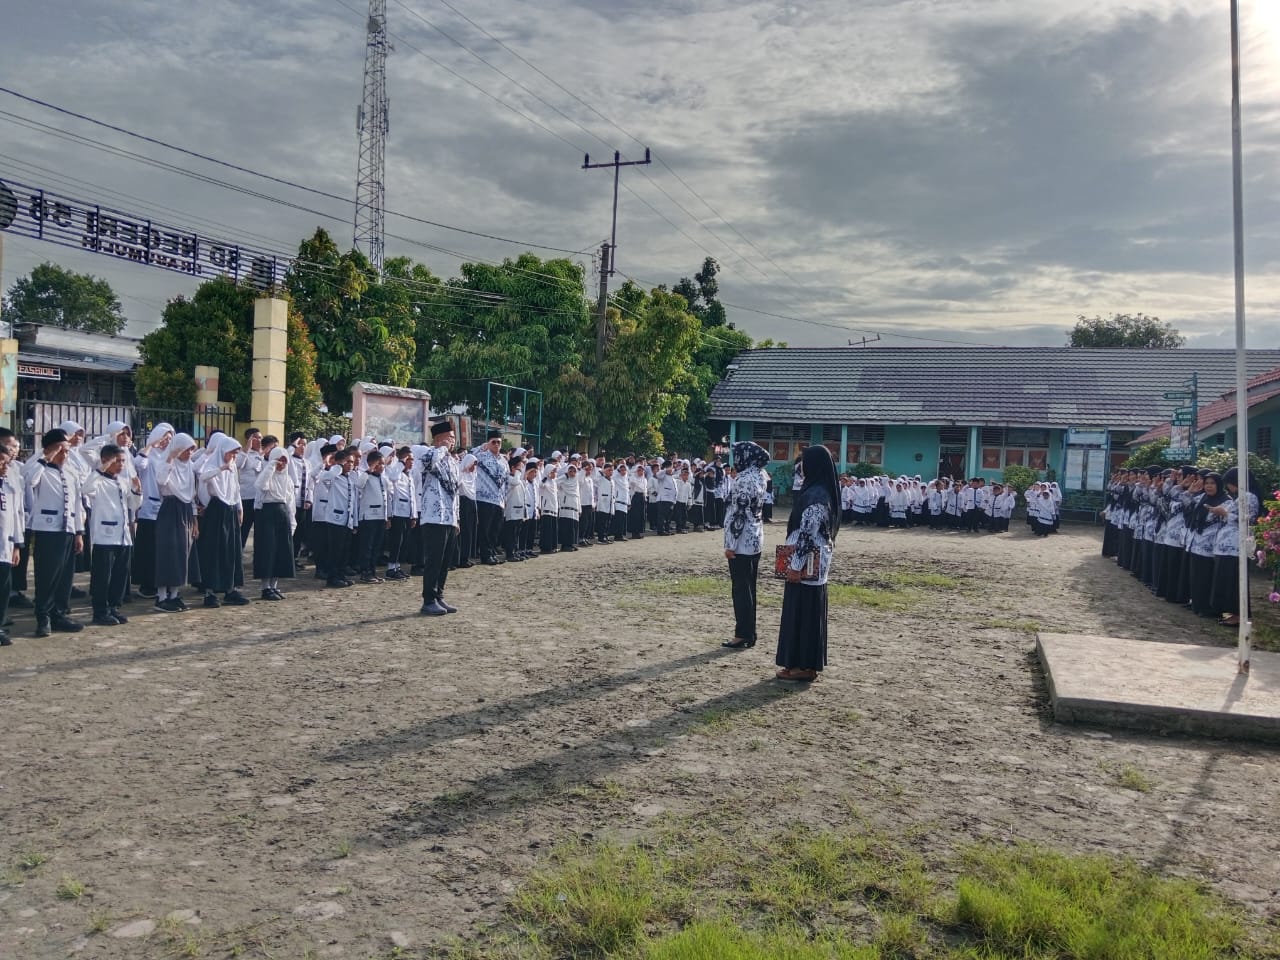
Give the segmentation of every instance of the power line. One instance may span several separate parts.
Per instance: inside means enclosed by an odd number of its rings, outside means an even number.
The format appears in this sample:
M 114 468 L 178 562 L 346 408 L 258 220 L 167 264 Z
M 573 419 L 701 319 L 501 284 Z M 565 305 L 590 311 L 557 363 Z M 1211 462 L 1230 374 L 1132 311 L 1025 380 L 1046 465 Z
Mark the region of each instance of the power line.
M 71 117 L 195 158 L 288 187 L 347 204 L 356 204 L 354 199 L 278 177 L 136 132 L 21 93 L 10 88 L 0 86 L 0 92 Z M 514 239 L 448 224 L 388 209 L 387 214 L 417 223 L 519 246 L 572 254 L 577 252 L 564 248 Z M 348 9 L 353 9 L 342 0 L 338 0 Z M 61 131 L 72 136 L 80 137 L 67 131 Z M 3 114 L 12 118 L 17 115 Z

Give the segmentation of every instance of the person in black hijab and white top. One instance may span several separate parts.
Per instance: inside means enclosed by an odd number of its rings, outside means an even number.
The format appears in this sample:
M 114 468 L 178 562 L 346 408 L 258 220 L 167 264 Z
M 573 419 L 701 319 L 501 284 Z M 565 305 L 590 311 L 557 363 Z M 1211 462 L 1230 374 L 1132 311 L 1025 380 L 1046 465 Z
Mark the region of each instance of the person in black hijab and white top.
M 732 447 L 733 464 L 739 471 L 726 507 L 724 531 L 724 552 L 728 561 L 735 617 L 734 638 L 721 644 L 726 648 L 739 649 L 753 647 L 756 642 L 756 597 L 759 562 L 763 546 L 763 524 L 762 511 L 765 494 L 765 468 L 769 459 L 768 451 L 749 441 L 740 441 Z
M 795 547 L 787 568 L 776 661 L 778 679 L 805 682 L 816 680 L 827 661 L 827 582 L 835 541 L 840 525 L 840 497 L 835 468 L 829 451 L 822 444 L 807 447 L 802 456 L 803 490 L 794 500 L 788 524 L 787 544 Z

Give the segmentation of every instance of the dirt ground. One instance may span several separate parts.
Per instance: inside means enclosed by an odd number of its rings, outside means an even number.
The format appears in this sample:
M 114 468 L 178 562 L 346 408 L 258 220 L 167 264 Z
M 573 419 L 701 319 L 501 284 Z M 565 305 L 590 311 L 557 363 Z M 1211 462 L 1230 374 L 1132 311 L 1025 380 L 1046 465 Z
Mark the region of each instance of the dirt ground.
M 738 653 L 718 647 L 733 630 L 719 532 L 657 538 L 452 575 L 448 596 L 462 611 L 442 620 L 418 617 L 417 580 L 327 592 L 301 579 L 285 603 L 162 615 L 135 603 L 129 626 L 31 640 L 29 611 L 18 611 L 14 646 L 0 651 L 0 869 L 0 958 L 319 957 L 416 956 L 497 919 L 512 890 L 560 841 L 643 834 L 665 819 L 733 810 L 765 832 L 790 822 L 845 824 L 856 814 L 897 835 L 912 827 L 925 851 L 941 857 L 974 838 L 1029 839 L 1069 852 L 1107 851 L 1210 882 L 1221 893 L 1274 920 L 1280 899 L 1280 750 L 1254 745 L 1056 726 L 1047 715 L 1043 681 L 1032 654 L 1037 628 L 1229 645 L 1227 633 L 1157 599 L 1099 555 L 1100 529 L 1079 527 L 1049 538 L 847 529 L 839 536 L 834 581 L 873 590 L 831 610 L 830 668 L 809 690 L 771 680 L 781 585 L 762 577 L 760 646 Z M 1122 786 L 1125 770 L 1150 789 Z

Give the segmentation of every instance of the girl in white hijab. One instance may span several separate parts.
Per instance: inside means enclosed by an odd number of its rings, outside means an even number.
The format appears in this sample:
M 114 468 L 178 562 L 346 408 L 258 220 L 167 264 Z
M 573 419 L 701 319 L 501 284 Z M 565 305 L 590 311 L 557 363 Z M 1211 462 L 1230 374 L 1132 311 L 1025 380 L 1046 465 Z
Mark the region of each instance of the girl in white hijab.
M 240 531 L 242 503 L 236 460 L 242 448 L 240 442 L 225 434 L 218 434 L 212 440 L 198 471 L 201 502 L 205 504 L 197 547 L 200 563 L 200 581 L 205 590 L 204 607 L 214 608 L 224 605 L 247 605 L 250 601 L 237 589 L 243 585 L 242 550 Z M 217 593 L 224 593 L 224 600 L 219 600 Z
M 280 447 L 270 450 L 265 467 L 256 480 L 258 508 L 255 520 L 253 574 L 262 584 L 261 599 L 269 601 L 279 601 L 285 599 L 279 588 L 279 579 L 295 577 L 294 554 L 292 538 L 295 490 L 288 469 L 288 457 Z
M 155 558 L 157 589 L 156 607 L 162 610 L 173 612 L 189 609 L 180 597 L 181 586 L 188 582 L 193 543 L 198 536 L 198 527 L 195 514 L 196 478 L 190 462 L 195 446 L 195 440 L 184 432 L 172 437 L 163 453 L 163 459 L 152 466 L 161 500 L 155 523 Z

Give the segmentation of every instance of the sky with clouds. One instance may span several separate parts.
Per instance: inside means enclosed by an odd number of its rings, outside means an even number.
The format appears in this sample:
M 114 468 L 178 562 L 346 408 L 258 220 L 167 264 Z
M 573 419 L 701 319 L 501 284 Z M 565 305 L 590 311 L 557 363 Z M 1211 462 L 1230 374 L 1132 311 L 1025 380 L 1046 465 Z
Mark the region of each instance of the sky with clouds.
M 593 249 L 609 234 L 611 172 L 580 170 L 583 154 L 637 158 L 650 146 L 655 163 L 623 171 L 617 269 L 651 286 L 694 273 L 708 254 L 722 263 L 721 295 L 735 324 L 753 335 L 814 347 L 880 334 L 882 344 L 909 345 L 926 338 L 983 344 L 1062 344 L 1077 315 L 1144 312 L 1174 323 L 1196 347 L 1234 343 L 1228 0 L 480 0 L 388 0 L 390 119 L 386 177 L 388 210 L 573 251 Z M 346 197 L 354 195 L 357 107 L 361 98 L 366 0 L 8 0 L 0 36 L 0 85 L 153 137 Z M 320 225 L 350 243 L 352 206 L 211 166 L 0 94 L 0 175 L 248 244 L 288 251 Z M 1251 346 L 1275 346 L 1280 335 L 1280 2 L 1241 0 L 1248 334 Z M 185 277 L 11 236 L 5 246 L 4 287 L 45 258 L 108 278 L 119 292 L 136 334 L 155 326 L 165 299 L 193 288 Z M 522 248 L 387 216 L 387 255 L 407 254 L 449 277 L 463 260 L 517 255 Z M 75 132 L 321 212 L 323 217 L 160 170 L 22 125 L 14 116 Z

